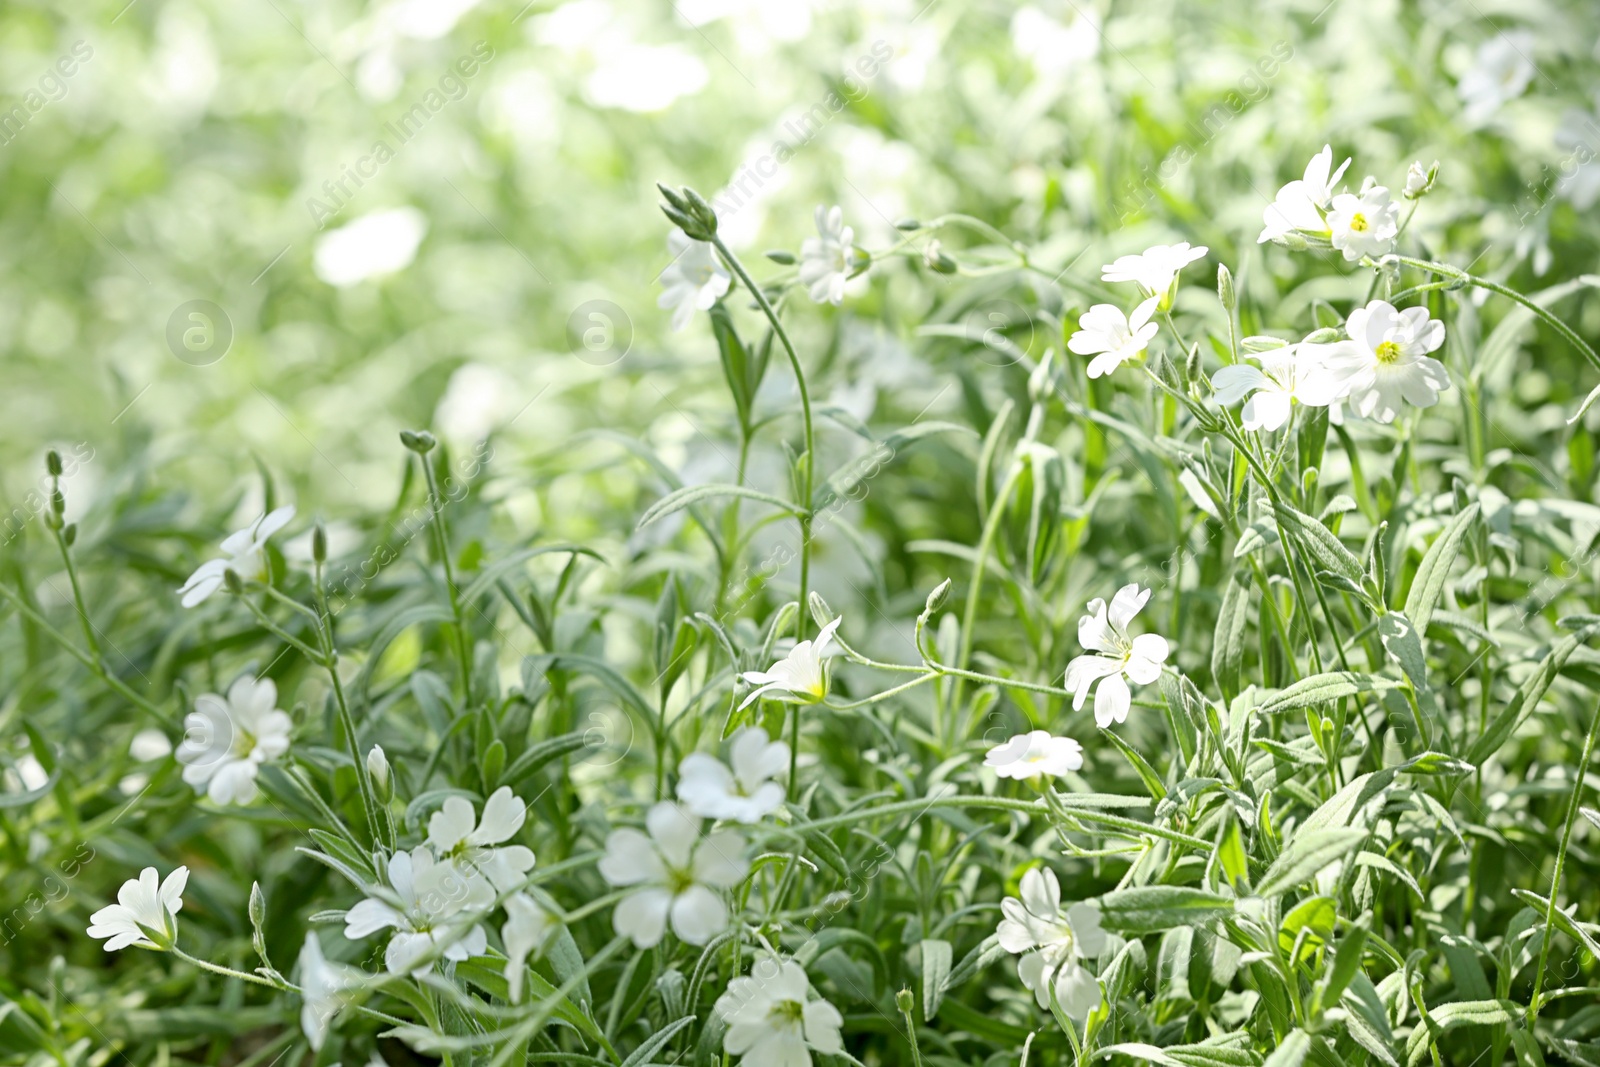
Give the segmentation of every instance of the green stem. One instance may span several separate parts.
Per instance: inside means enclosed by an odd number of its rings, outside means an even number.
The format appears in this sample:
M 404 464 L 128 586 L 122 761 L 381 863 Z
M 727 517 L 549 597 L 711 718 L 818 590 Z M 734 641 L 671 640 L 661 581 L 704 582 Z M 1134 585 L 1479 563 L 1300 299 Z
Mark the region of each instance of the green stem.
M 956 673 L 965 669 L 971 653 L 982 581 L 990 552 L 1011 493 L 1022 473 L 1023 465 L 1014 461 L 993 500 L 975 552 L 973 570 L 963 614 L 960 645 L 956 662 Z M 935 734 L 942 746 L 948 741 L 944 736 L 944 715 L 939 709 L 943 706 L 936 701 L 936 712 L 939 718 L 935 725 Z M 951 692 L 950 707 L 952 714 L 959 708 L 964 686 L 959 679 Z
M 433 464 L 426 454 L 418 454 L 424 471 L 430 498 L 430 523 L 437 551 L 443 568 L 453 620 L 464 695 L 464 706 L 470 707 L 472 703 L 472 651 L 469 636 L 459 601 L 459 594 L 450 556 L 450 549 L 442 496 L 439 491 Z
M 1535 983 L 1528 1009 L 1528 1028 L 1532 1030 L 1541 1006 L 1540 999 L 1552 938 L 1553 917 L 1562 880 L 1565 860 L 1569 849 L 1587 773 L 1600 729 L 1600 705 L 1593 714 L 1577 770 L 1572 794 L 1568 807 L 1562 839 L 1555 862 L 1552 885 L 1548 902 L 1539 963 L 1535 973 Z
M 60 530 L 52 530 L 67 571 L 79 620 L 90 652 L 96 660 L 100 659 L 101 653 L 94 629 L 91 623 L 75 566 L 65 538 Z

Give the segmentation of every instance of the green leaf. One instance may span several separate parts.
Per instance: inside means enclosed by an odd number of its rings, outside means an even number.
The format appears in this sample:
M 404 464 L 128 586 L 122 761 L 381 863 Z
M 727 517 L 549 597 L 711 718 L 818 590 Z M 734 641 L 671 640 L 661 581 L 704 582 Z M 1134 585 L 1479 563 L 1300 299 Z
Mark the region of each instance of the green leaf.
M 1214 631 L 1211 658 L 1211 669 L 1217 685 L 1227 700 L 1231 700 L 1241 690 L 1240 676 L 1243 660 L 1245 637 L 1249 617 L 1250 593 L 1244 568 L 1235 569 L 1226 589 Z
M 1315 705 L 1329 703 L 1365 692 L 1378 692 L 1399 686 L 1398 681 L 1380 676 L 1355 672 L 1339 671 L 1308 676 L 1280 691 L 1261 704 L 1259 709 L 1262 714 L 1280 714 Z
M 1407 1043 L 1406 1067 L 1415 1067 L 1427 1057 L 1429 1046 L 1443 1033 L 1465 1026 L 1485 1026 L 1510 1024 L 1522 1017 L 1523 1008 L 1510 1000 L 1481 1000 L 1446 1004 L 1434 1008 L 1427 1013 L 1432 1025 L 1425 1021 L 1414 1028 Z
M 464 605 L 472 603 L 479 597 L 487 593 L 501 580 L 507 577 L 516 569 L 528 561 L 544 554 L 563 553 L 588 556 L 604 564 L 605 558 L 593 549 L 580 545 L 563 543 L 523 549 L 497 561 L 478 573 L 472 582 L 460 593 L 459 602 Z
M 1314 561 L 1313 570 L 1320 569 L 1328 570 L 1358 585 L 1364 576 L 1365 570 L 1358 558 L 1346 548 L 1336 535 L 1320 522 L 1286 504 L 1279 502 L 1272 505 L 1279 524 L 1300 542 Z
M 1588 624 L 1564 639 L 1551 650 L 1541 662 L 1537 670 L 1525 680 L 1513 698 L 1509 701 L 1466 755 L 1465 761 L 1479 767 L 1496 752 L 1534 710 L 1559 673 L 1580 645 L 1586 642 L 1595 629 L 1594 624 Z
M 749 499 L 768 504 L 797 516 L 802 515 L 803 511 L 782 498 L 747 487 L 730 484 L 704 484 L 681 488 L 667 494 L 650 507 L 640 518 L 636 528 L 642 529 L 676 512 L 703 500 L 731 496 Z
M 1165 799 L 1167 792 L 1159 775 L 1143 757 L 1117 735 L 1115 731 L 1103 729 L 1100 732 L 1103 739 L 1109 741 L 1125 758 L 1142 780 L 1146 789 L 1157 802 Z
M 1200 925 L 1233 913 L 1234 901 L 1230 898 L 1196 888 L 1172 886 L 1145 886 L 1113 891 L 1102 896 L 1098 901 L 1104 926 L 1120 933 L 1134 935 L 1162 932 L 1176 927 Z
M 1317 1004 L 1338 1004 L 1345 990 L 1362 967 L 1365 946 L 1369 931 L 1370 917 L 1364 917 L 1351 925 L 1344 937 L 1339 940 L 1335 948 L 1332 966 L 1328 970 L 1323 986 L 1317 992 Z
M 1337 828 L 1307 830 L 1302 828 L 1291 840 L 1262 878 L 1257 888 L 1258 895 L 1265 898 L 1280 895 L 1309 880 L 1319 871 L 1347 855 L 1362 843 L 1368 834 L 1365 830 Z
M 1226 827 L 1218 843 L 1217 850 L 1218 862 L 1236 891 L 1245 891 L 1249 885 L 1249 875 L 1248 856 L 1243 843 L 1241 830 L 1237 818 L 1228 818 Z
M 502 772 L 494 786 L 508 785 L 515 789 L 545 765 L 570 753 L 587 747 L 589 743 L 589 731 L 570 733 L 539 742 L 528 749 Z
M 1310 1037 L 1304 1030 L 1297 1028 L 1290 1032 L 1267 1059 L 1262 1067 L 1301 1067 L 1310 1051 L 1311 1041 Z
M 1460 512 L 1428 548 L 1414 576 L 1402 612 L 1414 625 L 1419 634 L 1425 634 L 1448 578 L 1449 572 L 1458 552 L 1462 538 L 1480 511 L 1480 503 L 1474 502 Z
M 921 942 L 920 952 L 921 956 L 923 988 L 923 1015 L 925 1021 L 931 1022 L 937 1013 L 945 991 L 953 962 L 953 948 L 947 940 L 926 939 Z

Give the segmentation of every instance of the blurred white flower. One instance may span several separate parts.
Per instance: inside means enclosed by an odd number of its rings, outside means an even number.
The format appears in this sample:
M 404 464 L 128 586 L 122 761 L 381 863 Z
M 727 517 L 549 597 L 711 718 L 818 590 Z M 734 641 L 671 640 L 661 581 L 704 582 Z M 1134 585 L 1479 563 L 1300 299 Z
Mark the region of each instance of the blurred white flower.
M 434 427 L 443 438 L 459 446 L 468 447 L 485 439 L 507 419 L 515 415 L 525 402 L 511 377 L 498 368 L 480 363 L 465 363 L 453 372 L 434 413 Z
M 509 786 L 501 786 L 485 802 L 481 821 L 477 820 L 471 801 L 459 796 L 450 796 L 430 818 L 427 840 L 442 860 L 448 860 L 465 871 L 485 876 L 501 893 L 520 888 L 535 862 L 534 853 L 523 845 L 503 845 L 520 830 L 526 820 L 526 805 L 514 795 Z
M 598 870 L 610 886 L 639 888 L 616 905 L 612 920 L 617 934 L 630 937 L 638 948 L 649 948 L 659 943 L 669 923 L 677 936 L 691 945 L 704 945 L 728 926 L 729 913 L 721 892 L 736 886 L 750 870 L 744 855 L 745 840 L 737 831 L 721 830 L 700 838 L 701 821 L 677 804 L 665 801 L 656 803 L 646 815 L 648 835 L 630 827 L 614 830 L 608 837 Z
M 836 205 L 830 209 L 818 204 L 814 212 L 814 220 L 819 236 L 802 242 L 799 281 L 807 287 L 810 298 L 817 303 L 841 304 L 852 265 L 854 230 L 843 224 L 842 209 Z
M 1169 653 L 1168 641 L 1156 634 L 1145 634 L 1130 638 L 1127 627 L 1149 599 L 1152 591 L 1132 582 L 1118 590 L 1109 606 L 1100 598 L 1092 599 L 1087 606 L 1089 614 L 1080 618 L 1079 644 L 1093 652 L 1075 658 L 1068 664 L 1065 687 L 1074 692 L 1074 711 L 1082 708 L 1091 686 L 1098 680 L 1095 690 L 1095 716 L 1098 727 L 1106 728 L 1113 722 L 1125 722 L 1132 702 L 1127 680 L 1141 685 L 1156 681 Z
M 788 703 L 818 703 L 827 695 L 828 680 L 822 659 L 842 619 L 842 615 L 823 627 L 816 638 L 798 641 L 785 658 L 777 662 L 767 671 L 748 671 L 740 675 L 743 681 L 758 687 L 748 694 L 740 706 L 741 710 L 762 696 Z
M 1049 1008 L 1052 987 L 1063 1010 L 1073 1019 L 1081 1021 L 1101 1003 L 1101 990 L 1097 980 L 1080 961 L 1095 958 L 1104 951 L 1107 941 L 1098 907 L 1084 901 L 1061 909 L 1059 884 L 1052 870 L 1034 868 L 1025 873 L 1020 884 L 1020 898 L 1007 897 L 1002 903 L 1003 916 L 997 931 L 1000 946 L 1007 952 L 1020 955 L 1018 974 L 1041 1008 Z
M 659 277 L 664 291 L 658 296 L 658 307 L 673 310 L 671 328 L 675 331 L 683 329 L 689 322 L 695 312 L 708 310 L 730 289 L 731 275 L 717 257 L 714 246 L 710 243 L 691 239 L 680 230 L 674 229 L 668 233 L 669 251 L 673 259 Z
M 147 728 L 136 733 L 130 743 L 129 751 L 131 758 L 138 762 L 148 762 L 164 758 L 172 752 L 172 745 L 166 734 L 156 728 Z
M 1142 254 L 1125 255 L 1102 267 L 1102 280 L 1108 282 L 1134 282 L 1140 287 L 1142 297 L 1156 296 L 1161 298 L 1160 307 L 1170 306 L 1174 285 L 1182 269 L 1189 264 L 1203 258 L 1208 252 L 1207 246 L 1191 247 L 1188 242 L 1180 242 L 1174 245 L 1158 245 L 1150 247 Z
M 1346 261 L 1354 261 L 1364 256 L 1382 256 L 1393 250 L 1399 227 L 1398 205 L 1392 202 L 1388 189 L 1382 186 L 1370 185 L 1359 194 L 1344 194 L 1334 197 L 1327 219 L 1333 248 L 1342 251 Z
M 524 978 L 525 962 L 530 955 L 539 952 L 557 924 L 553 916 L 527 894 L 517 893 L 506 899 L 504 904 L 507 920 L 501 931 L 507 959 L 505 972 L 508 984 L 508 998 L 513 1004 L 519 1001 Z
M 1487 120 L 1506 102 L 1519 96 L 1526 90 L 1536 71 L 1530 58 L 1535 42 L 1532 34 L 1524 29 L 1501 33 L 1478 47 L 1471 67 L 1460 77 L 1457 87 L 1458 94 L 1464 105 L 1464 117 L 1469 124 L 1477 125 Z
M 1274 202 L 1264 210 L 1264 228 L 1258 238 L 1258 243 L 1277 240 L 1294 231 L 1326 235 L 1328 230 L 1323 214 L 1330 206 L 1334 195 L 1333 191 L 1352 161 L 1348 158 L 1333 171 L 1331 144 L 1326 146 L 1308 162 L 1302 178 L 1290 182 L 1281 187 Z
M 1077 8 L 1074 4 L 1074 15 L 1066 25 L 1035 7 L 1028 6 L 1018 9 L 1012 17 L 1010 29 L 1013 46 L 1017 54 L 1030 60 L 1041 75 L 1062 75 L 1099 54 L 1101 39 L 1101 24 L 1099 14 L 1091 7 Z
M 346 288 L 367 280 L 400 271 L 411 264 L 427 229 L 426 217 L 415 208 L 403 207 L 370 213 L 322 236 L 316 246 L 313 258 L 314 271 L 321 280 L 336 287 Z
M 8 787 L 15 791 L 25 791 L 30 792 L 41 788 L 49 781 L 49 774 L 39 760 L 31 752 L 17 759 L 6 775 Z
M 437 955 L 456 962 L 486 952 L 488 935 L 476 920 L 494 904 L 495 891 L 488 881 L 474 872 L 463 872 L 451 863 L 437 860 L 425 845 L 393 854 L 388 863 L 389 889 L 380 888 L 346 912 L 345 937 L 358 940 L 389 927 L 395 928 L 385 952 L 385 966 L 390 973 L 420 976 L 432 967 Z
M 312 1049 L 320 1052 L 335 1016 L 348 1002 L 350 992 L 360 983 L 360 972 L 344 964 L 328 961 L 324 956 L 316 933 L 308 931 L 298 960 L 300 989 L 302 997 L 301 1026 Z
M 763 958 L 755 963 L 749 976 L 733 977 L 714 1007 L 727 1026 L 723 1049 L 751 1067 L 811 1067 L 813 1051 L 825 1055 L 839 1055 L 843 1050 L 840 1029 L 844 1020 L 836 1008 L 824 999 L 811 999 L 806 971 L 797 962 Z
M 145 867 L 138 878 L 127 880 L 118 892 L 118 903 L 106 906 L 91 915 L 87 934 L 94 938 L 106 938 L 105 951 L 116 951 L 131 945 L 164 950 L 175 942 L 177 934 L 176 914 L 182 907 L 181 895 L 186 885 L 189 869 L 181 865 L 159 882 L 156 867 Z
M 1058 777 L 1081 768 L 1084 762 L 1082 746 L 1076 741 L 1067 737 L 1056 737 L 1043 730 L 1036 730 L 1026 734 L 1015 735 L 1007 742 L 990 749 L 985 758 L 985 766 L 994 771 L 999 777 L 1022 780 L 1041 776 Z
M 249 804 L 257 797 L 256 776 L 261 764 L 288 751 L 292 722 L 287 713 L 275 707 L 277 693 L 274 681 L 243 675 L 232 684 L 226 698 L 208 693 L 196 697 L 194 710 L 184 718 L 185 735 L 177 750 L 177 761 L 184 765 L 183 780 L 218 804 Z
M 1437 403 L 1439 393 L 1452 385 L 1443 364 L 1427 355 L 1442 346 L 1446 331 L 1443 322 L 1431 319 L 1423 306 L 1399 310 L 1384 300 L 1376 300 L 1351 312 L 1345 327 L 1350 339 L 1329 347 L 1322 363 L 1336 397 L 1345 400 L 1356 415 L 1392 423 L 1403 402 L 1426 408 Z
M 1160 328 L 1157 324 L 1149 321 L 1156 311 L 1161 297 L 1152 296 L 1137 306 L 1131 316 L 1125 316 L 1119 307 L 1109 304 L 1095 304 L 1079 318 L 1079 328 L 1068 340 L 1069 350 L 1080 355 L 1095 355 L 1087 367 L 1088 376 L 1094 379 L 1113 372 L 1124 363 L 1141 355 Z
M 737 732 L 730 743 L 731 769 L 716 757 L 703 753 L 691 753 L 680 762 L 677 796 L 687 809 L 696 816 L 713 819 L 730 819 L 748 824 L 755 823 L 782 806 L 785 794 L 784 787 L 774 780 L 786 771 L 790 757 L 789 745 L 781 741 L 771 741 L 764 728 L 750 725 Z
M 709 73 L 703 63 L 692 52 L 675 45 L 645 45 L 630 42 L 598 52 L 600 66 L 585 80 L 585 97 L 596 107 L 613 108 L 643 113 L 657 112 L 666 109 L 678 99 L 699 92 L 709 82 Z
M 266 560 L 264 549 L 269 538 L 289 523 L 295 517 L 295 507 L 287 504 L 259 518 L 248 527 L 230 535 L 219 546 L 228 557 L 210 560 L 196 569 L 178 591 L 184 608 L 197 606 L 223 586 L 225 571 L 232 570 L 243 580 L 263 580 L 266 576 Z
M 1600 96 L 1597 95 L 1595 112 L 1574 108 L 1566 110 L 1555 133 L 1555 140 L 1558 146 L 1568 151 L 1569 155 L 1559 165 L 1556 188 L 1558 193 L 1568 198 L 1579 212 L 1586 211 L 1600 201 Z
M 1294 402 L 1315 406 L 1328 406 L 1335 398 L 1331 381 L 1323 369 L 1323 353 L 1333 345 L 1290 345 L 1254 356 L 1261 367 L 1243 363 L 1223 367 L 1212 378 L 1216 401 L 1223 406 L 1231 406 L 1248 397 L 1241 412 L 1241 422 L 1246 430 L 1276 430 L 1289 421 Z

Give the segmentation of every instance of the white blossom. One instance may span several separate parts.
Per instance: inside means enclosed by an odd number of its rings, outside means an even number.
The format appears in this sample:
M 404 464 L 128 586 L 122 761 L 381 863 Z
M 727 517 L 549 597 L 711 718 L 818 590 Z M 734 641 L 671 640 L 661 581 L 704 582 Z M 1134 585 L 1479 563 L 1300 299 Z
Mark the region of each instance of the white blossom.
M 1264 228 L 1258 238 L 1258 243 L 1280 240 L 1295 231 L 1325 236 L 1329 230 L 1323 214 L 1331 205 L 1336 187 L 1350 164 L 1348 158 L 1333 171 L 1331 144 L 1326 146 L 1308 162 L 1302 179 L 1293 180 L 1280 188 L 1274 201 L 1264 212 Z
M 810 298 L 817 303 L 842 304 L 845 286 L 853 266 L 853 229 L 843 224 L 842 209 L 836 205 L 829 209 L 819 205 L 815 209 L 814 218 L 819 237 L 806 239 L 802 245 L 798 280 L 807 287 Z
M 732 276 L 718 259 L 712 243 L 691 239 L 680 230 L 674 229 L 668 233 L 669 251 L 674 258 L 661 275 L 663 291 L 658 298 L 658 307 L 673 310 L 671 328 L 675 331 L 684 329 L 696 311 L 707 311 L 729 290 Z
M 1159 325 L 1149 321 L 1156 311 L 1160 300 L 1160 296 L 1152 296 L 1137 306 L 1131 316 L 1125 316 L 1121 309 L 1111 304 L 1095 304 L 1079 318 L 1079 328 L 1068 340 L 1068 348 L 1077 355 L 1095 355 L 1087 367 L 1088 377 L 1095 378 L 1111 373 L 1124 363 L 1141 355 L 1158 331 Z
M 1015 735 L 1008 741 L 989 750 L 984 765 L 1001 777 L 1020 780 L 1041 776 L 1058 777 L 1081 768 L 1084 763 L 1082 745 L 1069 737 L 1056 737 L 1043 730 L 1035 730 L 1025 734 Z
M 744 682 L 757 686 L 740 705 L 741 710 L 762 696 L 788 703 L 818 703 L 827 695 L 828 680 L 822 659 L 842 619 L 842 615 L 823 626 L 816 638 L 798 641 L 785 658 L 777 662 L 767 671 L 749 671 L 740 675 Z
M 754 823 L 781 807 L 784 799 L 784 787 L 774 780 L 786 771 L 790 758 L 790 747 L 782 741 L 771 741 L 763 727 L 751 726 L 740 730 L 733 737 L 729 749 L 731 768 L 715 757 L 704 753 L 692 753 L 680 763 L 677 797 L 693 815 L 713 819 L 730 819 L 745 823 Z
M 260 765 L 287 752 L 292 724 L 289 715 L 276 707 L 277 693 L 274 681 L 243 675 L 232 684 L 225 699 L 217 694 L 203 694 L 195 699 L 194 710 L 185 717 L 185 733 L 175 756 L 184 767 L 183 780 L 218 804 L 250 804 L 258 794 L 255 781 Z
M 723 1049 L 751 1067 L 811 1067 L 813 1051 L 825 1055 L 839 1055 L 843 1050 L 840 1032 L 844 1019 L 837 1009 L 824 999 L 811 999 L 806 972 L 797 962 L 766 958 L 756 961 L 749 976 L 734 977 L 714 1007 L 727 1025 Z
M 450 861 L 463 870 L 483 875 L 501 892 L 509 892 L 520 887 L 536 861 L 533 852 L 523 845 L 503 845 L 520 830 L 526 820 L 526 805 L 513 794 L 509 786 L 502 786 L 493 793 L 485 803 L 481 822 L 477 820 L 472 804 L 461 796 L 450 796 L 430 818 L 428 842 L 441 859 Z
M 1534 39 L 1532 33 L 1522 30 L 1501 33 L 1480 45 L 1476 52 L 1473 64 L 1458 80 L 1457 92 L 1464 105 L 1464 117 L 1471 126 L 1481 124 L 1491 117 L 1504 103 L 1521 95 L 1526 89 L 1537 71 L 1528 55 L 1533 51 Z
M 659 943 L 669 923 L 677 936 L 691 945 L 703 945 L 727 927 L 730 915 L 721 893 L 742 882 L 750 867 L 744 856 L 745 840 L 737 831 L 721 830 L 700 838 L 701 821 L 677 804 L 665 801 L 654 804 L 645 817 L 648 834 L 632 828 L 615 829 L 608 837 L 598 871 L 613 886 L 638 888 L 615 907 L 613 922 L 616 933 L 630 937 L 638 948 L 649 948 Z
M 172 946 L 177 936 L 176 914 L 182 907 L 182 895 L 189 873 L 187 866 L 179 866 L 159 881 L 156 867 L 144 867 L 138 878 L 125 881 L 118 893 L 117 903 L 106 906 L 92 914 L 87 932 L 90 937 L 108 939 L 103 949 L 115 952 L 130 945 L 163 950 Z
M 1179 274 L 1185 266 L 1205 257 L 1208 252 L 1207 246 L 1191 247 L 1187 241 L 1171 245 L 1154 245 L 1141 254 L 1125 255 L 1102 267 L 1102 280 L 1108 282 L 1135 282 L 1144 297 L 1158 296 L 1162 307 L 1170 306 L 1173 289 Z
M 1244 363 L 1223 367 L 1211 378 L 1217 402 L 1227 407 L 1245 400 L 1241 413 L 1241 422 L 1246 430 L 1276 430 L 1288 422 L 1295 402 L 1312 406 L 1326 406 L 1333 402 L 1335 390 L 1323 367 L 1324 353 L 1334 346 L 1302 343 L 1260 353 L 1254 356 L 1261 366 Z
M 351 992 L 360 984 L 360 972 L 346 965 L 326 960 L 316 933 L 308 931 L 298 960 L 300 989 L 302 997 L 301 1026 L 313 1050 L 320 1050 L 325 1041 L 334 1017 L 348 1002 Z
M 291 504 L 276 509 L 256 520 L 248 527 L 230 535 L 219 546 L 228 558 L 211 559 L 195 570 L 179 590 L 182 606 L 187 608 L 197 606 L 223 586 L 225 571 L 232 570 L 243 580 L 263 580 L 266 576 L 266 560 L 264 549 L 269 538 L 294 519 L 295 509 Z
M 501 932 L 507 959 L 506 974 L 510 1002 L 519 1002 L 524 978 L 525 962 L 529 956 L 541 950 L 544 944 L 557 925 L 555 918 L 526 893 L 517 893 L 506 899 L 504 906 L 507 918 Z
M 1003 916 L 997 931 L 1000 946 L 1007 952 L 1020 955 L 1018 974 L 1041 1008 L 1049 1008 L 1052 989 L 1063 1010 L 1072 1018 L 1081 1021 L 1102 1002 L 1099 983 L 1080 961 L 1100 956 L 1108 940 L 1102 928 L 1099 909 L 1090 903 L 1075 903 L 1065 910 L 1061 909 L 1059 884 L 1052 870 L 1035 868 L 1024 874 L 1020 886 L 1020 898 L 1007 897 L 1002 903 Z
M 1355 261 L 1364 256 L 1379 257 L 1392 251 L 1399 229 L 1398 205 L 1391 200 L 1388 188 L 1369 184 L 1359 195 L 1346 193 L 1335 197 L 1327 216 L 1332 247 L 1342 251 L 1346 261 Z
M 1152 591 L 1132 582 L 1118 590 L 1109 606 L 1100 598 L 1089 601 L 1087 614 L 1079 620 L 1079 643 L 1091 652 L 1073 659 L 1067 667 L 1065 687 L 1075 692 L 1074 709 L 1081 709 L 1095 681 L 1095 716 L 1098 727 L 1106 728 L 1113 722 L 1126 721 L 1131 702 L 1128 680 L 1141 685 L 1156 681 L 1169 652 L 1168 641 L 1156 634 L 1128 635 L 1127 627 L 1149 599 Z
M 1392 423 L 1404 402 L 1422 408 L 1436 404 L 1440 392 L 1451 387 L 1449 376 L 1442 363 L 1428 355 L 1442 346 L 1446 332 L 1442 321 L 1432 320 L 1423 306 L 1399 310 L 1384 300 L 1376 300 L 1351 312 L 1345 326 L 1350 339 L 1330 346 L 1322 364 L 1335 395 L 1346 402 L 1354 414 Z
M 477 921 L 494 903 L 495 891 L 486 878 L 435 858 L 427 845 L 393 854 L 387 865 L 389 889 L 378 888 L 346 913 L 345 937 L 359 940 L 388 927 L 395 929 L 385 953 L 385 966 L 390 973 L 419 975 L 426 973 L 439 955 L 454 962 L 485 953 L 488 935 Z

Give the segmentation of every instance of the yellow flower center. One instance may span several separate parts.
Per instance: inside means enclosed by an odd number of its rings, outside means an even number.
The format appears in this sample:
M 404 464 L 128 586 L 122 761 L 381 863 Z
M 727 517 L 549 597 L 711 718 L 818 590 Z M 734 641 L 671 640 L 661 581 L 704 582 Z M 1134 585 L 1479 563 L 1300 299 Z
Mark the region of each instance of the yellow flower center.
M 1369 223 L 1363 213 L 1357 212 L 1352 217 L 1350 221 L 1350 229 L 1354 232 L 1366 232 L 1369 228 Z
M 1385 364 L 1391 364 L 1398 360 L 1402 354 L 1401 346 L 1392 341 L 1384 341 L 1377 346 L 1375 353 L 1379 361 Z

